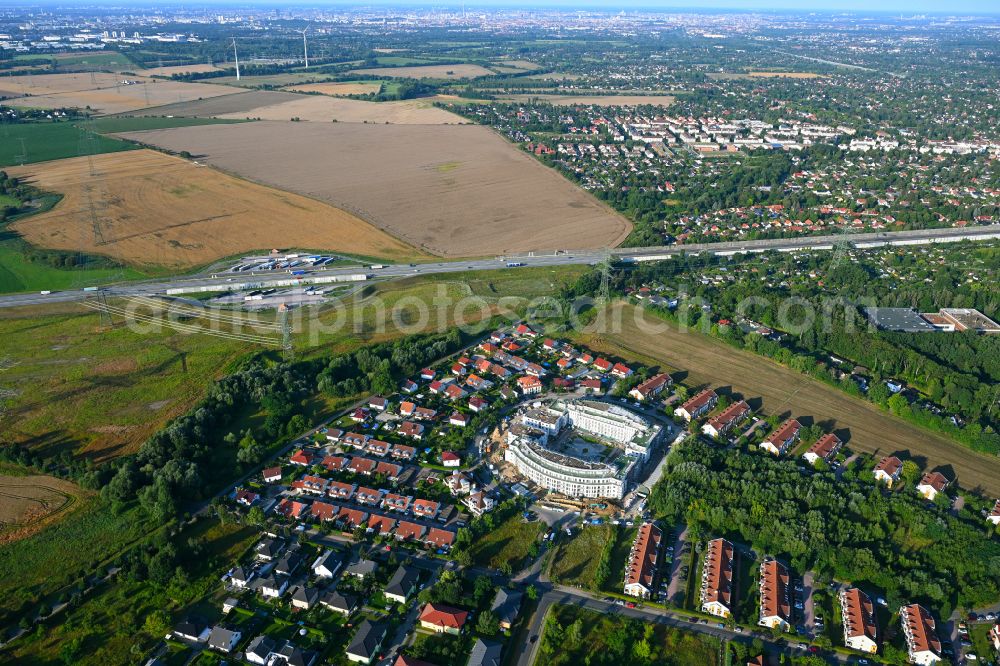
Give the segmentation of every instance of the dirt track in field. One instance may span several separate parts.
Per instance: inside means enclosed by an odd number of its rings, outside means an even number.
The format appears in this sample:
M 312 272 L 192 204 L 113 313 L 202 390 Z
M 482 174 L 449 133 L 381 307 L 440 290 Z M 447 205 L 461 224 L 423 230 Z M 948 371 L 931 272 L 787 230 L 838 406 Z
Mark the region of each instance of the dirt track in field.
M 294 247 L 335 251 L 398 260 L 424 255 L 349 213 L 319 201 L 253 183 L 149 149 L 93 156 L 92 163 L 86 158 L 72 158 L 7 170 L 44 190 L 61 193 L 65 196 L 52 210 L 14 223 L 11 228 L 39 247 L 89 252 L 111 256 L 131 264 L 189 268 L 244 251 Z M 104 244 L 95 238 L 89 202 L 93 201 Z
M 881 456 L 902 452 L 930 469 L 942 465 L 946 474 L 966 489 L 980 488 L 991 496 L 1000 496 L 1000 457 L 977 453 L 947 438 L 914 426 L 867 403 L 755 354 L 735 349 L 700 333 L 679 331 L 675 324 L 668 324 L 650 313 L 640 314 L 640 320 L 656 326 L 656 332 L 651 332 L 636 322 L 635 313 L 643 310 L 632 305 L 619 305 L 622 326 L 617 332 L 599 334 L 585 333 L 580 339 L 593 349 L 642 361 L 663 364 L 666 370 L 688 372 L 685 382 L 688 386 L 730 387 L 766 414 L 810 418 L 827 429 L 848 435 L 850 449 Z
M 41 475 L 29 476 L 0 475 L 0 544 L 12 542 L 30 536 L 55 520 L 74 505 L 82 492 L 80 488 L 66 481 L 54 477 Z
M 537 250 L 600 248 L 620 244 L 632 229 L 629 222 L 556 173 L 515 148 L 486 127 L 475 126 L 273 123 L 261 122 L 202 128 L 196 127 L 128 133 L 122 136 L 178 152 L 186 150 L 208 163 L 251 180 L 323 200 L 350 212 L 424 251 L 445 256 L 483 256 Z

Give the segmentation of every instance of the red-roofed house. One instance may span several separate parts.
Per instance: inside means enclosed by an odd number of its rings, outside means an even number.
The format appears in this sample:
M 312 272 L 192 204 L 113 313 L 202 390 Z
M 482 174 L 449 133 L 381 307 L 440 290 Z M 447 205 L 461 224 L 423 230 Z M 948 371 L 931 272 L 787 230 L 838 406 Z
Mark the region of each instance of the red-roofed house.
M 249 507 L 256 503 L 259 498 L 259 494 L 240 488 L 238 488 L 235 493 L 235 501 L 240 505 Z
M 760 448 L 774 455 L 778 456 L 783 455 L 797 440 L 801 429 L 801 425 L 796 419 L 789 419 L 781 425 L 768 437 L 761 443 Z
M 488 408 L 488 402 L 482 398 L 478 396 L 473 396 L 468 402 L 468 406 L 471 411 L 478 413 Z
M 709 389 L 705 389 L 685 402 L 674 410 L 674 414 L 688 422 L 696 419 L 708 412 L 717 404 L 718 397 L 714 390 Z
M 301 466 L 310 466 L 314 463 L 316 456 L 313 452 L 301 449 L 293 454 L 289 459 L 290 463 Z
M 412 496 L 405 496 L 394 493 L 390 493 L 385 495 L 383 502 L 383 507 L 390 510 L 404 513 L 408 511 L 413 500 Z
M 332 521 L 336 516 L 338 512 L 338 508 L 334 505 L 319 501 L 312 503 L 310 510 L 310 514 L 313 520 L 324 522 Z
M 379 396 L 374 396 L 369 399 L 368 407 L 371 409 L 379 411 L 383 411 L 388 407 L 388 402 L 386 398 Z
M 383 457 L 388 453 L 392 446 L 391 444 L 380 440 L 372 439 L 367 443 L 366 450 L 368 453 L 379 457 Z
M 938 471 L 925 473 L 916 487 L 918 492 L 927 499 L 933 501 L 939 493 L 943 491 L 949 484 L 948 479 Z
M 598 371 L 602 372 L 606 372 L 612 369 L 613 365 L 611 362 L 603 358 L 597 358 L 594 362 L 594 366 Z
M 345 507 L 340 510 L 336 520 L 341 523 L 349 529 L 353 529 L 366 522 L 368 518 L 368 514 L 366 512 Z
M 460 634 L 464 626 L 469 612 L 441 604 L 428 603 L 421 612 L 419 618 L 421 627 L 439 633 Z
M 420 540 L 426 529 L 424 526 L 407 521 L 399 521 L 394 534 L 397 539 L 402 541 L 411 540 Z
M 348 458 L 340 456 L 325 456 L 320 464 L 329 471 L 338 471 L 344 469 L 349 462 Z
M 820 459 L 827 463 L 835 456 L 842 446 L 842 441 L 835 435 L 831 433 L 827 433 L 818 439 L 803 456 L 809 463 L 815 465 Z
M 639 401 L 645 401 L 657 396 L 667 387 L 672 383 L 672 379 L 668 373 L 660 373 L 644 381 L 630 391 L 629 395 Z
M 394 445 L 390 452 L 391 457 L 402 460 L 410 460 L 415 456 L 416 450 L 414 447 L 406 445 Z
M 584 379 L 579 384 L 589 393 L 597 394 L 603 392 L 602 382 L 598 379 Z
M 410 421 L 405 421 L 399 426 L 398 433 L 402 436 L 418 440 L 422 439 L 424 430 L 424 426 Z
M 342 500 L 349 500 L 353 495 L 357 487 L 356 485 L 341 482 L 331 481 L 327 490 L 329 496 Z
M 367 532 L 375 532 L 380 535 L 385 535 L 391 533 L 396 524 L 396 520 L 390 517 L 372 514 L 368 519 Z
M 299 519 L 309 506 L 308 504 L 286 498 L 281 501 L 275 510 L 279 514 L 287 518 L 295 520 Z
M 538 334 L 525 324 L 519 324 L 515 329 L 515 333 L 518 335 L 533 338 Z
M 903 465 L 902 461 L 894 456 L 889 456 L 884 458 L 878 463 L 874 469 L 874 474 L 876 481 L 884 482 L 890 489 L 900 477 Z
M 611 374 L 620 378 L 626 378 L 632 375 L 633 371 L 627 366 L 621 363 L 617 363 L 612 367 Z
M 467 426 L 469 421 L 469 417 L 465 414 L 458 412 L 454 412 L 449 419 L 449 423 L 454 426 L 463 427 Z
M 427 381 L 433 380 L 435 376 L 435 372 L 431 369 L 425 368 L 420 371 L 420 379 Z
M 461 463 L 461 457 L 450 451 L 445 451 L 441 453 L 441 460 L 444 467 L 459 467 Z
M 281 467 L 271 467 L 263 470 L 262 476 L 265 483 L 276 483 L 281 481 L 282 474 Z
M 425 538 L 425 543 L 429 546 L 442 549 L 449 549 L 455 540 L 455 534 L 447 530 L 436 528 L 430 528 Z
M 440 510 L 440 503 L 432 500 L 420 499 L 413 501 L 412 508 L 413 514 L 416 516 L 431 519 L 435 518 Z
M 541 394 L 543 386 L 542 383 L 537 377 L 531 376 L 522 376 L 517 379 L 518 387 L 523 395 Z
M 379 506 L 382 502 L 383 495 L 384 495 L 383 491 L 371 488 L 363 487 L 359 487 L 355 494 L 355 501 L 360 504 L 375 506 Z
M 702 427 L 702 432 L 707 435 L 713 437 L 719 437 L 727 433 L 738 423 L 750 415 L 751 411 L 749 406 L 746 402 L 742 400 L 731 405 L 719 414 L 711 418 Z
M 402 466 L 386 461 L 379 461 L 375 470 L 375 474 L 385 475 L 390 480 L 395 481 L 399 477 L 403 470 Z
M 355 457 L 350 462 L 347 467 L 348 470 L 356 474 L 368 475 L 372 474 L 376 466 L 376 461 L 367 458 Z

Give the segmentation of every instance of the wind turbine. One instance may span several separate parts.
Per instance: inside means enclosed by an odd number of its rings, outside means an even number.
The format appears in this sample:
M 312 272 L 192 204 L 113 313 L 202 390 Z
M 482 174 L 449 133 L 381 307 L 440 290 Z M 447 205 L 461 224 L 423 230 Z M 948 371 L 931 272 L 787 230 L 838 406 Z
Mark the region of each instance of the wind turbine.
M 302 31 L 303 41 L 304 63 L 304 67 L 307 68 L 309 67 L 308 53 L 307 46 L 306 35 L 308 28 L 307 28 Z
M 238 56 L 235 38 L 232 38 L 232 42 L 234 51 L 234 55 L 236 68 L 236 78 L 238 82 L 240 79 L 240 74 Z

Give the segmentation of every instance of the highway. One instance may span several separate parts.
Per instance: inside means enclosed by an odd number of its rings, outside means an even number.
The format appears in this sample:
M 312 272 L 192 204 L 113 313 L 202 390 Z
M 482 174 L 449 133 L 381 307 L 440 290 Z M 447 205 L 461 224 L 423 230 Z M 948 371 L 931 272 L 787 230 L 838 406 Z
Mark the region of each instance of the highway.
M 549 267 L 596 264 L 609 255 L 615 260 L 627 263 L 666 260 L 678 255 L 708 252 L 720 256 L 771 251 L 827 250 L 845 242 L 855 248 L 915 245 L 1000 238 L 1000 225 L 903 231 L 881 233 L 841 234 L 795 238 L 694 244 L 636 248 L 615 248 L 604 252 L 592 250 L 562 250 L 459 261 L 442 261 L 429 263 L 388 265 L 377 270 L 356 265 L 344 267 L 307 269 L 304 275 L 294 277 L 286 272 L 239 273 L 219 272 L 204 275 L 114 284 L 99 289 L 108 297 L 128 297 L 166 295 L 169 289 L 172 293 L 195 293 L 199 291 L 224 291 L 242 288 L 261 288 L 287 286 L 294 283 L 304 285 L 379 278 L 397 278 L 475 270 L 519 270 L 507 264 L 512 263 L 533 267 Z M 0 296 L 0 307 L 9 307 L 78 301 L 95 296 L 97 292 L 79 289 L 44 294 L 35 292 Z

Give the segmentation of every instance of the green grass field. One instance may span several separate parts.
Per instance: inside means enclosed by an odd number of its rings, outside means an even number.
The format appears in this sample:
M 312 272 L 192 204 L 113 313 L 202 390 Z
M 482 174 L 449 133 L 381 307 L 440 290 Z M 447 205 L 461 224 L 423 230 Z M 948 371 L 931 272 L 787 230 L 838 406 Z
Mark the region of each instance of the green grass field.
M 562 584 L 576 586 L 593 590 L 595 575 L 602 551 L 608 541 L 615 538 L 614 526 L 606 525 L 588 525 L 580 529 L 573 537 L 561 542 L 552 559 L 551 578 Z
M 100 154 L 135 149 L 135 145 L 115 138 L 97 135 L 91 141 L 85 132 L 72 122 L 46 122 L 36 123 L 0 124 L 0 167 L 33 163 L 78 156 L 89 153 Z
M 142 117 L 111 117 L 80 123 L 65 121 L 32 123 L 0 124 L 0 167 L 41 162 L 90 154 L 101 154 L 136 149 L 137 144 L 104 135 L 110 133 L 210 124 L 240 122 L 227 120 L 192 118 Z
M 540 522 L 524 522 L 517 513 L 478 541 L 468 550 L 475 564 L 501 569 L 507 565 L 512 572 L 518 571 L 522 566 L 532 546 L 538 539 L 543 527 Z

